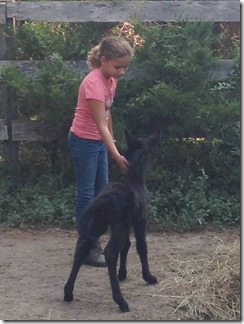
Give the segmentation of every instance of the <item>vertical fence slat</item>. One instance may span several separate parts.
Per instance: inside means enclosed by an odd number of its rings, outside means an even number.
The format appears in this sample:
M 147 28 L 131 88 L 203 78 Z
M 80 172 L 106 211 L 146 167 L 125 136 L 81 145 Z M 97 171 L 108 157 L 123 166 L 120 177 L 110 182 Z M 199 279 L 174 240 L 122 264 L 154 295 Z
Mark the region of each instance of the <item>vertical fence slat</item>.
M 19 143 L 14 141 L 12 137 L 12 120 L 17 119 L 17 116 L 15 106 L 15 94 L 13 90 L 9 88 L 0 81 L 0 94 L 1 92 L 0 101 L 0 116 L 4 118 L 6 122 L 7 130 L 7 138 L 9 139 L 3 141 L 4 150 L 4 158 L 9 164 L 13 180 L 14 180 L 14 186 L 17 188 L 20 183 L 19 160 Z M 12 59 L 8 54 L 8 43 L 6 39 L 4 30 L 8 24 L 8 26 L 13 24 L 13 19 L 7 19 L 6 8 L 6 2 L 0 2 L 0 60 Z
M 8 140 L 3 142 L 5 142 L 5 153 L 7 161 L 10 163 L 11 172 L 14 182 L 14 186 L 17 188 L 20 184 L 21 181 L 20 178 L 19 153 L 19 142 L 14 141 L 13 138 L 13 120 L 17 120 L 17 115 L 15 107 L 16 103 L 16 95 L 14 90 L 9 88 L 7 88 L 7 102 L 5 114 L 6 118 L 8 133 Z
M 4 29 L 6 25 L 7 17 L 6 19 L 7 15 L 6 3 L 4 2 L 0 2 L 0 60 L 6 60 L 7 57 L 6 52 L 6 37 L 5 39 Z M 7 97 L 6 86 L 4 86 L 0 78 L 0 119 L 4 118 L 5 117 L 4 115 Z M 0 127 L 4 127 L 4 123 L 3 122 L 0 126 Z M 3 132 L 3 128 L 1 131 Z

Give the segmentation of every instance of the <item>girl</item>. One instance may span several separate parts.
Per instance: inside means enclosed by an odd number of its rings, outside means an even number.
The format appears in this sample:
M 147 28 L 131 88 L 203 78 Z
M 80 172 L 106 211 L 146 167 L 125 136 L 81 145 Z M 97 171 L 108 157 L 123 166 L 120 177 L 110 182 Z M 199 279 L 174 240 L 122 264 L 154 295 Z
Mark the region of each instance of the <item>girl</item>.
M 126 71 L 131 61 L 133 53 L 131 46 L 124 38 L 117 36 L 107 36 L 88 53 L 87 65 L 91 70 L 88 75 L 84 78 L 79 88 L 78 100 L 71 128 L 68 136 L 68 140 L 74 164 L 76 179 L 77 190 L 76 213 L 77 222 L 82 216 L 82 211 L 88 204 L 108 182 L 108 160 L 107 151 L 117 163 L 123 173 L 127 171 L 128 161 L 119 152 L 115 144 L 112 126 L 111 108 L 118 80 Z M 106 266 L 104 255 L 99 242 L 97 242 L 88 256 L 87 263 L 94 266 Z

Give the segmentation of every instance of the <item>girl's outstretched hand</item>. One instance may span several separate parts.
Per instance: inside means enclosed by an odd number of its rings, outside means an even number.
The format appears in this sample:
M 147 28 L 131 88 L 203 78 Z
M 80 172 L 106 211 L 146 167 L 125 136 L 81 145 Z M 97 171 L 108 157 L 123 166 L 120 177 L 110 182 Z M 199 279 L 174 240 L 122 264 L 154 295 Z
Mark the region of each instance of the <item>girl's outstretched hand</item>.
M 124 174 L 126 173 L 128 169 L 129 163 L 125 157 L 121 155 L 117 155 L 115 159 L 120 168 Z

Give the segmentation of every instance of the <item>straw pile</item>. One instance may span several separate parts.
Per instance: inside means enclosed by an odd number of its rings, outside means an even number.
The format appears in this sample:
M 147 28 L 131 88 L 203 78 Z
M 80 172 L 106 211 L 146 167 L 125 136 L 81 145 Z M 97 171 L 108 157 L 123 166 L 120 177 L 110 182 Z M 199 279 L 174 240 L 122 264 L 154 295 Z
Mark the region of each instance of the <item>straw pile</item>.
M 160 283 L 160 292 L 164 291 L 164 295 L 167 290 L 176 293 L 176 297 L 178 305 L 173 314 L 184 320 L 240 320 L 240 242 L 236 241 L 230 244 L 221 243 L 217 248 L 214 254 L 210 256 L 206 256 L 197 260 L 194 259 L 185 261 L 177 260 L 171 260 L 171 267 L 174 272 L 174 277 L 166 282 L 166 281 Z

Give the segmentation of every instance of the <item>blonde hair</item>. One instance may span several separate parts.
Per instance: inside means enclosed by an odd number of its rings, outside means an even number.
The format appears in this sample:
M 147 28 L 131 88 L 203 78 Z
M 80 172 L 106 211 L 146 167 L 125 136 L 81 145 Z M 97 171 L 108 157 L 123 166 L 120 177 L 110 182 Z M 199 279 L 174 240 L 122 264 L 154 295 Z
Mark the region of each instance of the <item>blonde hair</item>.
M 133 56 L 133 50 L 128 41 L 124 38 L 120 36 L 108 36 L 104 38 L 103 38 L 99 44 L 91 49 L 92 50 L 88 53 L 87 60 L 87 64 L 90 69 L 92 69 L 97 68 L 101 66 L 101 62 L 100 59 L 103 55 L 107 60 L 109 60 L 126 56 Z

